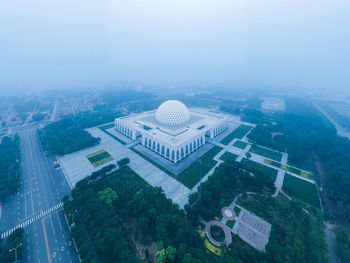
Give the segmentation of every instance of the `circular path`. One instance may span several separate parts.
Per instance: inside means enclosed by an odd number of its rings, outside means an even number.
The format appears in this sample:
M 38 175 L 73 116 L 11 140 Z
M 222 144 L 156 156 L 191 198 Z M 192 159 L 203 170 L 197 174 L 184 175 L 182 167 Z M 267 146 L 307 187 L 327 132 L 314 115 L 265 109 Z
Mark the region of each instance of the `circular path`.
M 220 245 L 226 244 L 228 247 L 232 242 L 232 238 L 231 233 L 227 226 L 226 226 L 220 221 L 214 220 L 212 220 L 208 222 L 207 223 L 205 226 L 205 231 L 210 241 L 217 246 L 222 246 Z M 219 242 L 217 241 L 211 236 L 210 231 L 210 227 L 215 225 L 222 228 L 225 234 L 225 241 L 223 242 Z
M 221 209 L 221 213 L 225 219 L 226 218 L 228 220 L 232 220 L 236 219 L 236 215 L 232 208 L 230 207 L 224 207 Z

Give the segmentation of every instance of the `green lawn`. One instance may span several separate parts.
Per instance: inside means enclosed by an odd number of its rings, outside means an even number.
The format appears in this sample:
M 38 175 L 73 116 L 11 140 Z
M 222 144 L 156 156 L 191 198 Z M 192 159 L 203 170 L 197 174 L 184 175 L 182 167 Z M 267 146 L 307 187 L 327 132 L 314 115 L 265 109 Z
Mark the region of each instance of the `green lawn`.
M 191 189 L 194 187 L 199 180 L 199 163 L 200 162 L 196 161 L 182 172 L 176 176 L 176 179 L 182 183 L 187 187 Z M 215 146 L 200 158 L 202 161 L 202 176 L 203 176 L 213 168 L 217 163 L 213 158 L 214 156 L 222 150 L 222 148 L 217 146 Z
M 235 220 L 228 220 L 226 223 L 227 226 L 232 229 L 235 223 Z
M 114 159 L 107 151 L 103 150 L 87 155 L 86 157 L 94 167 L 96 167 Z
M 252 129 L 252 127 L 244 125 L 241 125 L 219 142 L 221 142 L 223 144 L 227 145 L 235 138 L 242 139 L 247 132 Z
M 223 161 L 230 160 L 230 161 L 234 161 L 238 156 L 230 152 L 226 152 L 219 158 Z
M 263 161 L 267 164 L 273 165 L 273 166 L 284 169 L 285 170 L 301 176 L 310 179 L 312 179 L 312 175 L 309 173 L 305 172 L 301 170 L 290 166 L 282 165 L 281 163 L 267 159 L 266 159 Z
M 316 185 L 314 184 L 298 178 L 286 173 L 285 177 L 284 178 L 283 189 L 286 193 L 291 195 L 298 199 L 303 201 L 318 208 L 319 208 L 320 205 Z
M 280 162 L 282 157 L 282 154 L 278 152 L 277 152 L 267 149 L 266 149 L 255 145 L 251 147 L 250 152 L 255 153 L 257 154 L 273 160 Z
M 274 182 L 276 179 L 278 171 L 277 170 L 272 168 L 255 162 L 245 158 L 241 161 L 242 168 L 243 168 L 253 173 L 256 171 L 260 172 L 265 176 L 269 178 L 269 180 Z
M 179 174 L 177 176 L 159 164 L 157 163 L 147 156 L 146 156 L 133 148 L 129 148 L 139 155 L 172 177 L 187 187 L 191 189 L 198 183 L 199 179 L 199 165 L 198 161 L 195 162 Z M 202 161 L 202 177 L 213 168 L 217 163 L 217 162 L 213 160 L 213 157 L 223 149 L 217 146 L 215 146 L 211 149 L 200 158 Z
M 241 149 L 245 149 L 245 148 L 248 144 L 248 143 L 240 141 L 241 140 L 238 140 L 232 145 Z
M 106 130 L 113 127 L 115 125 L 113 124 L 109 124 L 104 126 L 99 127 L 100 131 L 101 130 L 110 136 L 114 139 L 121 143 L 121 144 L 126 145 L 126 143 L 120 139 L 109 132 Z

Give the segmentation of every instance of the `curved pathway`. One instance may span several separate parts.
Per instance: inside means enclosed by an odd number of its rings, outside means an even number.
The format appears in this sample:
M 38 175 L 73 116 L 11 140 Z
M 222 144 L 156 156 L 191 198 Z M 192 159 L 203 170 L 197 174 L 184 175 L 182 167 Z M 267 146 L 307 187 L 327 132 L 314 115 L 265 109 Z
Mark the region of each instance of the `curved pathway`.
M 208 221 L 210 222 L 205 223 L 205 231 L 210 241 L 217 246 L 222 246 L 225 242 L 227 247 L 228 246 L 232 243 L 232 239 L 231 232 L 227 226 L 220 221 L 214 220 Z M 210 231 L 210 227 L 215 225 L 221 228 L 222 228 L 225 234 L 225 241 L 223 242 L 219 242 L 214 239 L 211 235 Z

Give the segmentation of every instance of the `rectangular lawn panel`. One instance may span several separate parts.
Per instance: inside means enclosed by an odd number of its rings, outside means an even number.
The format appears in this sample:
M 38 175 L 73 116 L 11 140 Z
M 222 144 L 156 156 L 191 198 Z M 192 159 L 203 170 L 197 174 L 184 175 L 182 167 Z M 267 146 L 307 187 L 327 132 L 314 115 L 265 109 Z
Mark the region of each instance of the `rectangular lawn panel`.
M 264 159 L 264 163 L 280 168 L 295 174 L 299 175 L 308 179 L 311 179 L 312 177 L 310 173 L 306 172 L 303 171 L 297 168 L 292 167 L 290 166 L 282 165 L 282 164 L 275 161 L 270 160 L 268 159 Z
M 233 131 L 223 139 L 220 142 L 223 144 L 227 145 L 235 138 L 242 139 L 245 135 L 247 133 L 252 129 L 252 127 L 244 125 L 241 125 Z
M 300 200 L 305 202 L 318 208 L 320 207 L 319 199 L 317 191 L 316 185 L 307 181 L 298 178 L 287 173 L 286 174 L 284 178 L 283 189 L 286 193 L 291 195 Z
M 278 171 L 277 170 L 267 166 L 261 164 L 244 158 L 241 162 L 242 168 L 243 168 L 253 173 L 257 171 L 258 172 L 262 173 L 265 176 L 271 181 L 274 182 L 276 179 Z
M 279 162 L 280 160 L 281 162 L 282 154 L 278 152 L 277 152 L 264 148 L 260 147 L 255 145 L 256 146 L 251 147 L 250 151 L 253 153 L 260 155 L 265 157 Z
M 232 145 L 241 149 L 245 149 L 245 147 L 249 144 L 244 142 L 243 142 L 239 140 L 238 140 Z
M 108 152 L 104 150 L 100 150 L 100 151 L 87 155 L 86 157 L 94 167 L 96 167 L 114 159 Z
M 193 163 L 183 171 L 177 175 L 176 175 L 161 165 L 152 160 L 152 159 L 133 148 L 130 149 L 154 165 L 161 170 L 181 183 L 187 187 L 191 189 L 199 182 L 199 163 L 197 160 Z M 222 150 L 222 147 L 215 146 L 211 149 L 200 158 L 202 161 L 202 177 L 214 167 L 218 163 L 212 158 Z
M 238 156 L 230 152 L 226 152 L 219 158 L 223 161 L 228 161 L 226 160 L 234 161 L 235 161 L 235 160 Z
M 106 125 L 98 128 L 110 136 L 117 141 L 124 145 L 126 145 L 126 143 L 117 137 L 113 135 L 113 134 L 106 130 L 112 127 L 110 127 L 111 125 Z M 112 128 L 114 125 L 114 124 L 111 124 L 113 125 Z
M 199 170 L 200 169 L 198 160 L 196 161 L 192 164 L 182 172 L 176 176 L 176 179 L 182 183 L 187 187 L 191 189 L 195 186 L 197 182 L 199 182 L 200 173 Z M 213 160 L 213 157 L 217 154 L 222 150 L 222 148 L 217 146 L 215 146 L 211 149 L 200 158 L 202 161 L 202 177 L 212 169 L 217 163 L 217 161 Z

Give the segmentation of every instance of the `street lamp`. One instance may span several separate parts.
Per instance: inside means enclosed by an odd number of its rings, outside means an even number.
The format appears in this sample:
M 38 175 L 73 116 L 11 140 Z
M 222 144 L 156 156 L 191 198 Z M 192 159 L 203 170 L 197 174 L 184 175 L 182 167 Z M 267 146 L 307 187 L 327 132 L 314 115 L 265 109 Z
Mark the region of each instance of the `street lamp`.
M 15 251 L 15 262 L 18 262 L 17 257 L 17 249 L 23 244 L 22 243 L 18 244 L 15 248 L 10 249 L 9 252 L 13 251 L 14 249 Z

